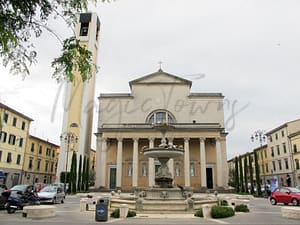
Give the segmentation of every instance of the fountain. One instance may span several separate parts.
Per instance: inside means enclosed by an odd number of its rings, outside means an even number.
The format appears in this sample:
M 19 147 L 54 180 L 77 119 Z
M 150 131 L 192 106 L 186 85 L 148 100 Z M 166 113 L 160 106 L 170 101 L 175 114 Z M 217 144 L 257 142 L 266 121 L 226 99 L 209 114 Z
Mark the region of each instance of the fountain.
M 155 185 L 152 187 L 146 188 L 132 197 L 132 198 L 111 199 L 111 208 L 117 207 L 121 204 L 127 204 L 132 209 L 142 212 L 167 213 L 171 211 L 176 212 L 192 211 L 201 208 L 203 204 L 210 203 L 216 204 L 216 200 L 212 200 L 207 198 L 203 199 L 196 199 L 192 197 L 193 193 L 191 189 L 187 189 L 179 185 L 175 186 L 173 184 L 173 178 L 170 172 L 167 164 L 170 159 L 176 158 L 182 156 L 184 153 L 184 149 L 172 144 L 168 144 L 165 136 L 166 132 L 174 128 L 174 127 L 166 123 L 161 123 L 153 125 L 154 129 L 161 131 L 162 135 L 161 143 L 156 147 L 149 148 L 148 146 L 143 147 L 142 152 L 147 158 L 156 158 L 161 164 L 155 175 Z

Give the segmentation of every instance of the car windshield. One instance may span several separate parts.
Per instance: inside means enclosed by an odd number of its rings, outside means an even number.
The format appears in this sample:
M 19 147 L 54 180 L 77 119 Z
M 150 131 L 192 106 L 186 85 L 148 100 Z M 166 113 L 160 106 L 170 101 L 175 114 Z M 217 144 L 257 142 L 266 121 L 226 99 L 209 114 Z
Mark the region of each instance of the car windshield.
M 40 192 L 56 192 L 57 188 L 58 187 L 52 186 L 47 186 L 43 188 Z
M 13 187 L 9 190 L 14 191 L 20 191 L 24 192 L 27 186 L 25 185 L 17 185 Z
M 300 190 L 296 188 L 289 188 L 291 192 L 296 193 L 300 193 Z

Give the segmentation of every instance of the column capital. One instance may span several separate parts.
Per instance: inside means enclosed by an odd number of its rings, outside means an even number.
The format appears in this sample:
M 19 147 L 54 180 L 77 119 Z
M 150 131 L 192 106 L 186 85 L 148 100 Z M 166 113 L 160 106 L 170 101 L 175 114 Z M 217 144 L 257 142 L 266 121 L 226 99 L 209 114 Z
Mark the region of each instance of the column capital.
M 147 139 L 150 140 L 148 141 L 152 142 L 156 139 L 152 137 Z
M 185 137 L 184 140 L 186 142 L 188 142 L 190 139 L 191 138 Z
M 215 137 L 215 140 L 216 142 L 220 142 L 221 141 L 221 137 Z
M 140 138 L 132 138 L 134 142 L 137 142 L 139 139 Z
M 123 138 L 121 137 L 119 137 L 117 138 L 118 142 L 122 142 L 123 140 Z
M 205 137 L 201 137 L 199 138 L 200 142 L 203 142 L 207 139 Z

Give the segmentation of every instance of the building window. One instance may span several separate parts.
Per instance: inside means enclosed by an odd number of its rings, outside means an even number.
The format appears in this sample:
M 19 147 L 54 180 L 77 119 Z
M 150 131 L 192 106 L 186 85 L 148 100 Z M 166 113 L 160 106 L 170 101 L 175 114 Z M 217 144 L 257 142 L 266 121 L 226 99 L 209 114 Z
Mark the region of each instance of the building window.
M 87 36 L 88 35 L 88 31 L 89 23 L 81 23 L 80 34 L 80 36 Z
M 42 159 L 38 159 L 37 162 L 37 171 L 39 171 L 40 170 L 41 160 Z
M 282 170 L 282 165 L 281 160 L 278 160 L 279 171 L 280 170 Z
M 165 123 L 163 122 L 171 123 L 175 123 L 175 119 L 173 115 L 170 113 L 166 111 L 156 111 L 152 113 L 148 116 L 147 123 L 153 124 L 160 123 Z
M 20 165 L 21 159 L 21 155 L 19 153 L 17 156 L 16 164 Z
M 286 144 L 287 143 L 283 143 L 283 149 L 284 153 L 287 153 Z
M 26 124 L 23 120 L 21 128 L 23 130 L 25 130 Z
M 288 160 L 289 159 L 284 159 L 285 163 L 285 169 L 289 170 L 287 169 L 289 169 Z
M 294 153 L 298 152 L 297 151 L 297 145 L 295 144 L 294 143 L 293 148 Z
M 6 163 L 7 162 L 8 163 L 12 162 L 12 156 L 11 152 L 8 152 L 7 157 Z
M 31 143 L 31 152 L 34 152 L 34 143 Z
M 272 142 L 272 136 L 270 134 L 270 142 Z
M 49 161 L 46 161 L 45 164 L 45 172 L 49 171 L 48 170 Z
M 0 133 L 0 138 L 3 143 L 5 143 L 7 138 L 7 133 L 3 131 Z
M 299 170 L 300 168 L 299 160 L 297 159 L 295 159 L 296 169 L 297 170 Z
M 196 168 L 194 167 L 196 167 L 194 162 L 191 162 L 190 165 L 190 176 L 194 177 L 195 175 L 196 177 Z
M 128 162 L 127 165 L 126 172 L 127 176 L 131 177 L 132 175 L 132 162 Z
M 275 137 L 275 139 L 278 140 L 278 134 L 276 132 Z
M 15 145 L 16 140 L 16 136 L 11 134 L 9 136 L 9 142 L 7 142 L 11 145 Z
M 271 156 L 274 157 L 274 147 L 271 147 Z
M 39 149 L 39 154 L 42 154 L 42 146 L 40 144 Z
M 280 146 L 278 145 L 276 145 L 277 150 L 277 154 L 280 155 Z
M 23 138 L 20 138 L 19 141 L 19 147 L 22 147 L 23 145 Z
M 179 162 L 176 162 L 175 165 L 175 176 L 177 177 L 181 176 L 181 166 Z
M 263 163 L 261 167 L 262 167 L 262 174 L 265 175 L 265 168 Z
M 268 164 L 265 165 L 266 169 L 266 173 L 269 173 L 269 169 Z
M 264 153 L 266 159 L 267 157 L 267 152 L 265 148 Z
M 146 177 L 148 173 L 147 170 L 148 167 L 146 162 L 143 162 L 142 165 L 142 173 L 141 173 L 143 177 Z
M 273 169 L 273 171 L 276 171 L 276 166 L 275 161 L 272 161 Z
M 51 150 L 52 149 L 48 148 L 46 150 L 46 155 L 49 156 L 51 155 Z
M 52 161 L 51 166 L 51 172 L 53 172 L 54 168 L 54 163 Z
M 28 167 L 28 169 L 32 169 L 33 167 L 33 159 L 34 158 L 30 157 Z
M 53 150 L 52 153 L 52 158 L 56 157 L 55 156 L 55 150 Z
M 284 131 L 283 129 L 281 132 L 282 137 L 284 137 L 285 136 Z
M 6 123 L 8 123 L 8 119 L 9 115 L 6 113 L 4 113 L 4 116 L 3 121 Z
M 0 162 L 2 158 L 2 150 L 0 150 Z
M 15 127 L 16 127 L 17 122 L 17 118 L 15 117 L 14 116 L 12 125 Z

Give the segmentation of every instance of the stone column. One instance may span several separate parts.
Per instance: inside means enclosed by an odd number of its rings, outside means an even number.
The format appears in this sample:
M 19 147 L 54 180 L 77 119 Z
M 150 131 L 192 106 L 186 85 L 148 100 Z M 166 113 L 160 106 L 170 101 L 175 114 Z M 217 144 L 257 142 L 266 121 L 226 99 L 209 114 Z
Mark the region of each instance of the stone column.
M 133 141 L 133 161 L 132 166 L 133 170 L 132 175 L 132 187 L 137 187 L 138 185 L 138 138 L 134 138 Z
M 185 187 L 190 187 L 190 160 L 189 143 L 189 138 L 184 138 L 184 167 L 185 183 Z
M 96 162 L 96 171 L 99 171 L 99 177 L 96 178 L 96 186 L 98 187 L 102 187 L 102 188 L 106 187 L 106 169 L 107 151 L 107 139 L 105 138 L 97 138 L 97 143 Z
M 123 149 L 122 142 L 123 139 L 122 138 L 118 138 L 117 151 L 117 166 L 116 177 L 117 175 L 116 180 L 116 186 L 117 188 L 121 188 L 122 182 L 122 153 Z
M 203 188 L 207 188 L 206 170 L 206 160 L 205 143 L 205 138 L 200 138 L 200 162 L 201 178 L 201 187 Z
M 154 158 L 149 158 L 148 161 L 149 172 L 148 177 L 148 183 L 149 187 L 151 187 L 155 185 L 155 171 L 154 162 Z M 154 146 L 154 138 L 150 138 L 149 141 L 149 148 L 153 148 Z
M 222 172 L 222 156 L 221 147 L 220 138 L 217 138 L 215 139 L 216 143 L 216 156 L 217 172 L 217 186 L 219 187 L 223 186 L 223 182 L 221 181 L 223 181 Z
M 173 179 L 174 179 L 174 159 L 169 159 L 168 163 L 168 167 Z M 169 145 L 173 145 L 173 138 L 168 138 L 168 143 Z

